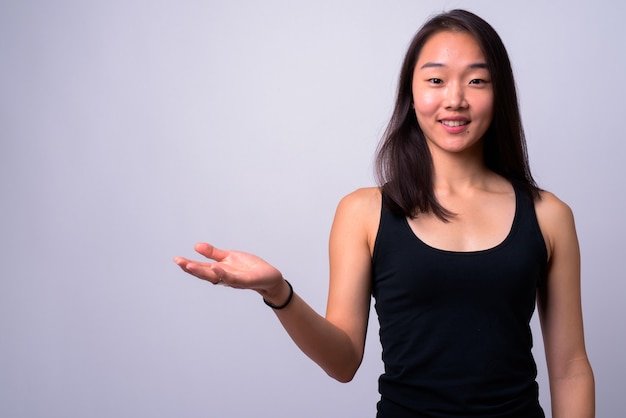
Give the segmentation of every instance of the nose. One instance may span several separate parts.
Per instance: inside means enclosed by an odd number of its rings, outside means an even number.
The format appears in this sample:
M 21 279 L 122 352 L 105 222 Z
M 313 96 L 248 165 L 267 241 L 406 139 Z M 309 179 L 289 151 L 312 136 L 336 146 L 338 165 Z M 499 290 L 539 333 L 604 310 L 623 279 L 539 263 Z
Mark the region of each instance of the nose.
M 465 94 L 464 90 L 460 84 L 456 83 L 449 83 L 446 89 L 445 100 L 445 105 L 446 109 L 455 109 L 464 108 L 467 106 L 467 102 L 465 98 Z

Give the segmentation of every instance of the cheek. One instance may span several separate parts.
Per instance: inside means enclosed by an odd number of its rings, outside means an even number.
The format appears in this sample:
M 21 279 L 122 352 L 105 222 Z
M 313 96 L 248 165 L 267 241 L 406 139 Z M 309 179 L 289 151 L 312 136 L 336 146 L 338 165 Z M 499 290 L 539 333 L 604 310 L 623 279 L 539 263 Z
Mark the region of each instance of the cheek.
M 474 114 L 473 116 L 474 128 L 472 129 L 473 133 L 482 136 L 486 133 L 490 126 L 493 121 L 493 103 L 489 100 L 485 100 L 481 102 L 475 102 L 474 107 Z
M 420 94 L 414 96 L 415 100 L 414 105 L 416 114 L 419 118 L 420 115 L 424 116 L 433 115 L 438 108 L 438 101 L 434 94 Z
M 490 94 L 482 97 L 478 100 L 476 102 L 475 108 L 482 116 L 490 122 L 493 117 L 493 96 Z
M 487 102 L 480 108 L 480 112 L 484 121 L 485 124 L 490 125 L 493 119 L 493 107 L 491 102 Z

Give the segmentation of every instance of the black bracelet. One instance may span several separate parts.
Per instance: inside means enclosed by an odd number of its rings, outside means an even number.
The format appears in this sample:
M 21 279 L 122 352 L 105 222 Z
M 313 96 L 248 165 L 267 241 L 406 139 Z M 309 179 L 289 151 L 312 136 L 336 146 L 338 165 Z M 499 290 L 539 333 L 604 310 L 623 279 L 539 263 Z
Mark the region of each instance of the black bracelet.
M 279 306 L 274 305 L 266 300 L 267 299 L 263 298 L 264 303 L 268 306 L 275 310 L 279 310 L 283 309 L 288 306 L 292 299 L 294 294 L 293 288 L 289 281 L 288 282 L 285 278 L 285 282 L 288 284 L 290 292 L 286 302 L 283 304 Z

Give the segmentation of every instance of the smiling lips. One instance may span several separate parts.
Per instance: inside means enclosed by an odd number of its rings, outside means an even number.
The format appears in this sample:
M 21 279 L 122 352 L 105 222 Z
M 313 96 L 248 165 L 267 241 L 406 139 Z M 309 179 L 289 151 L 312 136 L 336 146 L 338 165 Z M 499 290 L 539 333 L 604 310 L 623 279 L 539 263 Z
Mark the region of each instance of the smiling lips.
M 453 127 L 457 127 L 466 125 L 470 122 L 466 120 L 442 120 L 440 121 L 444 126 Z
M 438 122 L 441 124 L 444 130 L 450 134 L 458 134 L 466 132 L 467 126 L 470 122 L 469 120 L 463 118 L 461 119 L 443 119 Z

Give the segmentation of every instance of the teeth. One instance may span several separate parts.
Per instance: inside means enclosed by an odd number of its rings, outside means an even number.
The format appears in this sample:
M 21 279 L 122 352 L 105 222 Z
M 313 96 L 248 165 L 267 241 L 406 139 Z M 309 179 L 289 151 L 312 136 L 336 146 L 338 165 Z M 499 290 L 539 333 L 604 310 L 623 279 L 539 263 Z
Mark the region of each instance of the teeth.
M 456 127 L 465 125 L 469 122 L 465 121 L 461 121 L 455 120 L 456 121 L 448 120 L 442 120 L 441 123 L 446 126 L 452 127 Z

